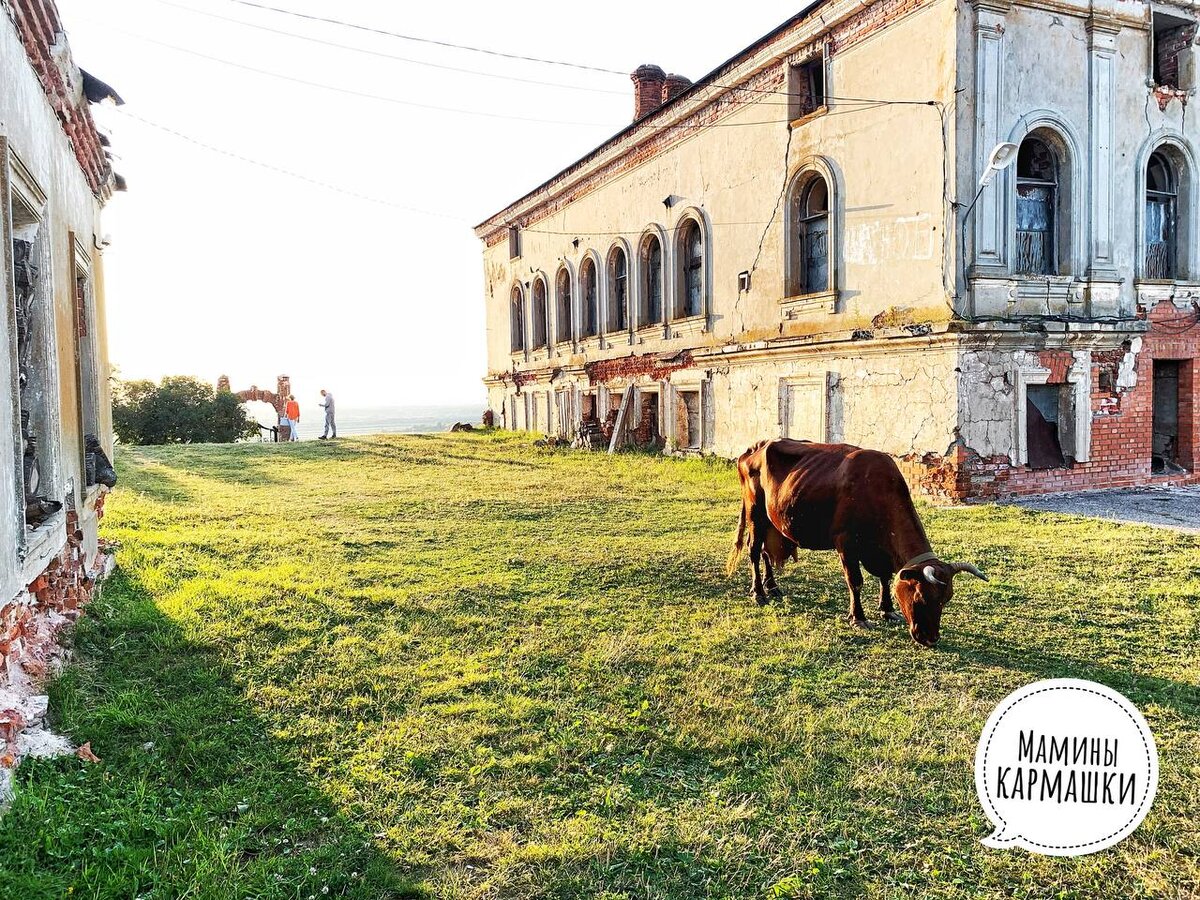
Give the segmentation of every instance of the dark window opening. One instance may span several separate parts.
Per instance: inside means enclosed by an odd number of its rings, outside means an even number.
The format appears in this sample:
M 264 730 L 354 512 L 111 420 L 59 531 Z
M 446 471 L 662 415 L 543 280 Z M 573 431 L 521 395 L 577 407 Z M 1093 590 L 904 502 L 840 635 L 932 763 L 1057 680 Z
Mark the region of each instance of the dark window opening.
M 1176 360 L 1153 360 L 1152 459 L 1152 472 L 1156 474 L 1172 474 L 1187 471 L 1180 463 L 1179 393 L 1180 375 L 1180 362 Z
M 510 299 L 510 345 L 512 353 L 523 352 L 525 348 L 525 338 L 524 309 L 523 294 L 520 287 L 514 287 Z
M 701 409 L 700 392 L 695 390 L 677 392 L 676 419 L 676 446 L 680 449 L 701 449 Z
M 521 240 L 520 229 L 516 226 L 510 226 L 508 229 L 508 247 L 510 260 L 521 257 Z
M 657 237 L 649 236 L 642 246 L 643 275 L 641 291 L 643 297 L 641 326 L 648 326 L 662 322 L 663 309 L 662 252 L 661 243 Z
M 569 271 L 564 268 L 559 271 L 556 280 L 556 313 L 557 341 L 561 343 L 571 341 L 574 333 L 573 308 L 571 293 L 571 277 Z
M 684 225 L 681 240 L 681 292 L 679 316 L 684 318 L 698 316 L 703 313 L 704 252 L 703 247 L 703 239 L 699 223 L 690 218 Z
M 811 114 L 825 106 L 826 101 L 825 78 L 825 68 L 823 56 L 795 66 L 790 69 L 789 87 L 791 120 L 795 120 Z
M 1059 430 L 1063 389 L 1062 385 L 1028 385 L 1026 389 L 1026 431 L 1028 464 L 1030 468 L 1037 469 L 1062 468 L 1066 466 Z
M 1017 165 L 1017 240 L 1015 266 L 1017 273 L 1049 275 L 1057 272 L 1056 209 L 1058 185 L 1058 166 L 1054 153 L 1045 142 L 1037 138 L 1027 138 L 1020 146 Z
M 534 281 L 533 292 L 533 320 L 532 349 L 536 350 L 548 346 L 547 317 L 547 295 L 545 282 L 540 278 Z
M 816 176 L 811 179 L 800 193 L 797 213 L 798 265 L 799 270 L 795 293 L 800 294 L 820 293 L 830 290 L 829 243 L 829 219 L 828 186 L 823 178 Z
M 583 312 L 582 337 L 595 337 L 598 333 L 598 284 L 596 267 L 592 259 L 588 258 L 584 261 L 581 271 L 581 283 L 583 294 Z
M 1153 13 L 1153 80 L 1156 85 L 1178 89 L 1192 87 L 1193 77 L 1189 70 L 1192 61 L 1186 53 L 1194 42 L 1196 35 L 1196 23 L 1182 18 L 1163 13 Z
M 662 446 L 662 439 L 659 421 L 659 395 L 655 392 L 648 392 L 642 391 L 640 395 L 640 412 L 639 421 L 632 433 L 632 439 L 635 445 L 643 447 L 653 448 Z
M 1173 166 L 1163 153 L 1153 153 L 1147 166 L 1145 255 L 1146 277 L 1152 279 L 1175 279 L 1177 270 L 1176 236 L 1177 232 L 1177 180 Z
M 616 247 L 610 256 L 610 300 L 609 329 L 616 332 L 625 331 L 628 327 L 628 262 L 624 250 Z

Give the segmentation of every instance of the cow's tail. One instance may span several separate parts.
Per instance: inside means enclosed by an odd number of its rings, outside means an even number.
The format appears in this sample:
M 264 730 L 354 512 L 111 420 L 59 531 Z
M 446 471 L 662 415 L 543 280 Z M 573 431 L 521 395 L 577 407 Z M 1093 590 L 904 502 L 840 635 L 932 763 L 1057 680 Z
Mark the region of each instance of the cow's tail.
M 741 507 L 734 545 L 727 559 L 726 566 L 726 577 L 732 576 L 737 567 L 744 552 L 747 514 L 744 500 Z

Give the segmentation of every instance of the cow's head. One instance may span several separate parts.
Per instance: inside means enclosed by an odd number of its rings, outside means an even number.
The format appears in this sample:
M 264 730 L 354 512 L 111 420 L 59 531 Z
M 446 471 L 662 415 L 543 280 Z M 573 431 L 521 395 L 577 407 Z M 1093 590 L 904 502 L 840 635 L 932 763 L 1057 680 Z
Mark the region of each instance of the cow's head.
M 926 563 L 902 570 L 899 574 L 896 586 L 896 598 L 902 612 L 908 622 L 910 633 L 914 641 L 926 647 L 933 647 L 939 639 L 940 620 L 944 609 L 953 595 L 953 577 L 962 572 L 966 572 L 986 581 L 986 576 L 970 563 L 946 563 L 933 559 Z

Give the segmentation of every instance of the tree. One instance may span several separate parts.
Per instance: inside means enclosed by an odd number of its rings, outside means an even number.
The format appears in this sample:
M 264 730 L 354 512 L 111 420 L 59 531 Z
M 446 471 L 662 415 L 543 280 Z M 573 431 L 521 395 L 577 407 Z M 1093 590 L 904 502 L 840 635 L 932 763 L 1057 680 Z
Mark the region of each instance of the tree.
M 206 443 L 228 443 L 258 434 L 258 425 L 248 415 L 236 396 L 228 391 L 216 391 L 211 385 L 189 376 L 166 376 L 157 385 L 148 380 L 116 381 L 113 388 L 113 428 L 121 442 L 131 444 Z

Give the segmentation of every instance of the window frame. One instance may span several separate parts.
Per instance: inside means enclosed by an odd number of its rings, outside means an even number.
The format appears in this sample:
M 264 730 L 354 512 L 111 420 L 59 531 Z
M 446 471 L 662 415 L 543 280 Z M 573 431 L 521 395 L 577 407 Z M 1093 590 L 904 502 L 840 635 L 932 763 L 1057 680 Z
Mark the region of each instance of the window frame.
M 575 339 L 576 333 L 576 323 L 574 289 L 574 276 L 569 264 L 563 263 L 556 272 L 554 293 L 555 301 L 555 336 L 557 345 L 571 345 Z M 566 280 L 566 289 L 564 298 L 563 284 L 564 275 Z M 566 317 L 561 316 L 564 309 L 564 299 L 565 303 Z M 566 325 L 566 335 L 563 334 L 564 320 Z
M 663 326 L 667 321 L 665 313 L 667 308 L 666 297 L 667 291 L 665 242 L 659 229 L 653 228 L 643 233 L 638 246 L 638 266 L 637 329 L 648 329 Z M 652 294 L 652 273 L 649 248 L 652 243 L 658 249 L 658 266 L 657 281 L 658 293 L 657 300 L 658 304 L 657 317 L 651 317 L 649 301 Z
M 579 265 L 580 320 L 579 325 L 580 340 L 598 339 L 601 334 L 601 299 L 600 268 L 594 254 L 588 252 Z M 589 271 L 592 279 L 589 286 Z
M 784 226 L 784 256 L 781 315 L 788 320 L 810 315 L 827 315 L 836 311 L 841 273 L 840 247 L 842 226 L 840 208 L 840 187 L 833 164 L 827 158 L 817 156 L 803 161 L 795 170 L 788 185 Z M 805 256 L 803 244 L 806 229 L 802 227 L 802 206 L 814 182 L 819 179 L 824 183 L 826 194 L 826 284 L 823 290 L 809 291 L 805 275 Z
M 630 330 L 630 313 L 629 309 L 630 289 L 630 255 L 624 242 L 617 242 L 609 250 L 606 264 L 607 298 L 605 318 L 606 322 L 605 333 L 612 335 L 627 334 Z M 619 275 L 615 266 L 619 258 L 624 264 L 624 272 Z
M 524 355 L 527 351 L 527 344 L 525 306 L 525 293 L 523 285 L 519 282 L 515 282 L 510 289 L 509 296 L 510 346 L 510 355 Z
M 670 323 L 706 323 L 709 310 L 709 301 L 711 273 L 711 243 L 706 220 L 698 210 L 692 209 L 682 214 L 674 229 L 674 261 L 673 265 L 675 288 L 670 318 Z M 689 310 L 690 288 L 693 278 L 698 292 L 697 301 L 698 309 L 694 311 Z M 690 238 L 693 234 L 699 239 L 699 257 L 692 257 L 691 250 L 692 242 Z
M 534 278 L 530 291 L 530 352 L 536 352 L 550 349 L 550 329 L 548 299 L 548 291 L 545 276 L 539 272 Z M 540 313 L 540 322 L 542 339 L 538 341 L 539 315 L 539 302 L 538 298 L 539 288 L 541 292 Z

